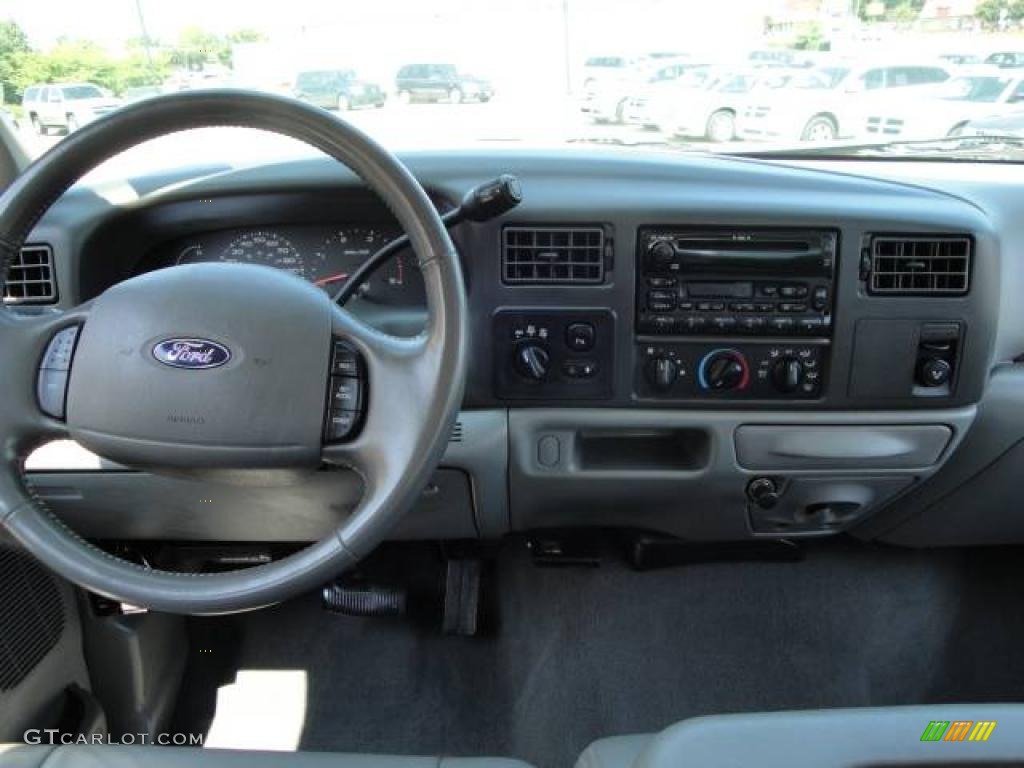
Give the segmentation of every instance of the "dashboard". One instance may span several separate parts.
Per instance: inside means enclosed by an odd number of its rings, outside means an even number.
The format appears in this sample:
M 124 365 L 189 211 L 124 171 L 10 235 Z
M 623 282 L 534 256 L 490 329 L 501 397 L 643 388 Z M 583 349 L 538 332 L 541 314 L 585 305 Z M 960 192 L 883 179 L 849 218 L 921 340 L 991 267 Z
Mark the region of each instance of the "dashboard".
M 196 234 L 159 245 L 146 261 L 145 270 L 155 267 L 210 262 L 245 263 L 271 267 L 292 273 L 316 285 L 329 293 L 335 293 L 358 267 L 383 246 L 401 234 L 399 230 L 371 225 L 324 224 L 320 225 L 290 225 L 235 228 Z M 383 305 L 422 305 L 425 300 L 422 276 L 410 248 L 397 254 L 360 286 L 357 296 Z
M 1012 169 L 958 164 L 764 162 L 734 158 L 613 152 L 474 151 L 421 153 L 403 158 L 442 211 L 475 185 L 505 171 L 519 176 L 524 203 L 495 222 L 461 224 L 451 233 L 463 261 L 472 331 L 463 412 L 431 491 L 396 535 L 411 538 L 486 538 L 541 527 L 625 526 L 701 540 L 813 537 L 842 533 L 916 545 L 1024 541 L 1024 521 L 1015 514 L 1017 444 L 1024 445 L 1024 377 L 1013 359 L 1024 350 L 1024 313 L 1012 289 L 1024 276 L 1010 255 L 1024 240 L 1024 202 Z M 203 175 L 162 188 L 157 177 L 141 185 L 155 191 L 129 206 L 114 206 L 77 189 L 56 204 L 30 239 L 52 247 L 61 306 L 71 306 L 136 273 L 200 261 L 246 262 L 279 268 L 330 290 L 398 231 L 397 224 L 352 174 L 330 162 L 309 160 Z M 32 475 L 42 495 L 87 535 L 150 538 L 169 527 L 177 540 L 306 541 L 328 531 L 337 510 L 353 506 L 321 472 L 302 489 L 190 488 L 175 479 L 108 468 L 104 472 Z M 351 310 L 387 331 L 414 333 L 425 318 L 422 279 L 407 251 L 373 276 Z M 216 492 L 217 512 L 181 496 Z M 982 524 L 971 512 L 971 498 L 983 498 L 990 513 Z M 136 515 L 139 503 L 164 494 L 171 502 Z

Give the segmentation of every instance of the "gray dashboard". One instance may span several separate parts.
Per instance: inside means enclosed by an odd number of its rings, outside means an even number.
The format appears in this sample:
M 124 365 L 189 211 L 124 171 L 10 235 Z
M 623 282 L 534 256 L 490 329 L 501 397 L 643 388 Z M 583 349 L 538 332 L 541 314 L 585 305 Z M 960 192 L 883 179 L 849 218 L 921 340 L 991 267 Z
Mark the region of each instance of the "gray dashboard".
M 397 535 L 420 538 L 494 537 L 510 530 L 561 526 L 628 526 L 707 540 L 828 535 L 843 531 L 912 545 L 990 543 L 1024 539 L 1024 525 L 1014 520 L 1012 480 L 1016 445 L 1024 436 L 1013 356 L 1024 349 L 1024 309 L 1012 296 L 1020 277 L 1011 254 L 1023 237 L 1014 169 L 957 164 L 860 163 L 791 165 L 734 158 L 612 152 L 465 151 L 414 154 L 402 157 L 442 208 L 496 173 L 516 173 L 523 185 L 524 203 L 498 222 L 461 224 L 453 233 L 464 262 L 473 332 L 463 417 L 435 483 Z M 240 227 L 388 226 L 388 216 L 347 171 L 326 161 L 309 160 L 240 170 L 208 169 L 163 188 L 156 177 L 139 180 L 136 199 L 116 203 L 88 188 L 75 189 L 56 204 L 30 239 L 53 247 L 61 306 L 71 306 L 125 277 L 162 264 L 149 256 L 176 241 Z M 651 227 L 736 233 L 788 230 L 835 232 L 836 245 L 829 331 L 806 339 L 770 332 L 748 337 L 716 332 L 648 334 L 637 324 L 644 308 L 642 232 Z M 313 478 L 300 490 L 284 488 L 256 499 L 252 492 L 122 471 L 115 467 L 102 472 L 34 472 L 31 480 L 69 522 L 91 537 L 199 540 L 307 540 L 330 528 L 359 492 Z M 864 279 L 864 255 L 877 235 L 919 238 L 954 236 L 970 240 L 969 291 L 952 295 L 874 295 Z M 669 355 L 681 372 L 716 350 L 737 351 L 755 376 L 777 356 L 813 355 L 820 362 L 820 384 L 804 398 L 782 396 L 767 387 L 743 392 L 674 386 L 661 393 L 646 386 L 652 356 Z M 503 255 L 509 228 L 600 230 L 603 245 L 601 281 L 526 285 L 511 279 Z M 393 333 L 411 332 L 424 317 L 413 296 L 396 302 L 355 301 L 352 308 Z M 951 376 L 942 387 L 921 386 L 919 368 L 934 329 L 952 331 Z M 543 329 L 548 371 L 539 382 L 520 382 L 518 352 Z M 571 324 L 595 326 L 598 343 L 583 357 L 562 346 Z M 972 524 L 972 482 L 985 490 L 987 526 Z M 757 494 L 760 480 L 773 485 L 770 504 Z M 568 373 L 582 362 L 593 363 L 596 374 Z M 217 515 L 197 502 L 218 495 Z

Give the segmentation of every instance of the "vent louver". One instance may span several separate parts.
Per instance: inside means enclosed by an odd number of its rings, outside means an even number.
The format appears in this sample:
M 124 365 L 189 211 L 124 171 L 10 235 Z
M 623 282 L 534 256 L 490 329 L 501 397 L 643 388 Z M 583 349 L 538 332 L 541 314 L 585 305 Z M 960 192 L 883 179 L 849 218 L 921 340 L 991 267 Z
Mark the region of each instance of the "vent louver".
M 26 245 L 21 250 L 18 257 L 13 260 L 9 267 L 3 291 L 3 303 L 8 304 L 41 304 L 54 302 L 57 298 L 57 291 L 52 249 L 47 245 Z
M 868 293 L 878 295 L 963 295 L 968 292 L 972 243 L 968 236 L 874 236 L 871 240 L 870 272 L 867 276 Z
M 546 227 L 511 226 L 503 230 L 502 260 L 503 266 L 503 282 L 510 284 L 599 284 L 604 281 L 605 261 L 605 233 L 601 227 L 578 227 L 568 226 Z
M 459 443 L 463 441 L 463 427 L 462 422 L 456 420 L 450 435 L 450 442 L 455 443 Z

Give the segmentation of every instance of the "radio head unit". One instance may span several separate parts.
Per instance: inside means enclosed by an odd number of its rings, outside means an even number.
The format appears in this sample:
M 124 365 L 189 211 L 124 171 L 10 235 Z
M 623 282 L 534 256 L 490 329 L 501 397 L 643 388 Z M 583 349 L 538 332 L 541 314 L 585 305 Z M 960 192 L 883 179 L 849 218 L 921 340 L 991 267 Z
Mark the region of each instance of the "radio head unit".
M 637 331 L 642 334 L 830 337 L 831 333 L 838 235 L 835 230 L 754 228 L 741 230 L 705 228 L 649 227 L 640 229 L 638 240 Z

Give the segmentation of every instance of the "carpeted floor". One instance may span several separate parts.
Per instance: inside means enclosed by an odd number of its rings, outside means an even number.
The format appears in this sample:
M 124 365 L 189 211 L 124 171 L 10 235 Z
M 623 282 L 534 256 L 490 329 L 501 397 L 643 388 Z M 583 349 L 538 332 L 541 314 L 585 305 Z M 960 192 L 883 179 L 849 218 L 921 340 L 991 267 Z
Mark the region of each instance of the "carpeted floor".
M 521 757 L 543 768 L 568 768 L 589 741 L 605 735 L 656 730 L 683 718 L 701 714 L 775 709 L 1024 699 L 1024 613 L 1019 604 L 1024 562 L 1016 550 L 918 552 L 838 542 L 814 545 L 801 563 L 723 563 L 637 573 L 612 560 L 597 568 L 534 568 L 521 540 L 511 539 L 502 547 L 493 571 L 497 627 L 483 638 L 451 638 L 404 621 L 352 619 L 325 614 L 312 597 L 238 617 L 200 620 L 192 626 L 198 638 L 213 637 L 236 652 L 190 669 L 179 710 L 180 727 L 198 726 L 212 705 L 216 685 L 239 670 L 304 670 L 308 686 L 301 749 L 314 750 Z

